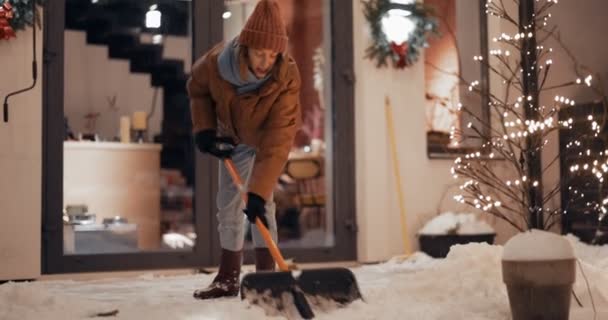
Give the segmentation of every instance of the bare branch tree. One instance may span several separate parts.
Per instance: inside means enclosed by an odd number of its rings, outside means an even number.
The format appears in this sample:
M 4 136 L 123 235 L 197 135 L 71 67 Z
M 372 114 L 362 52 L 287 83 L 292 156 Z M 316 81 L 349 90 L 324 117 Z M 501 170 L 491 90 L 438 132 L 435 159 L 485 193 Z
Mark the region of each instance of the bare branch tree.
M 530 212 L 540 212 L 543 227 L 548 229 L 560 223 L 562 213 L 568 210 L 569 203 L 552 208 L 548 207 L 570 182 L 569 178 L 592 175 L 601 183 L 608 170 L 608 151 L 592 155 L 589 149 L 574 155 L 579 157 L 580 163 L 568 169 L 570 176 L 561 176 L 557 184 L 542 194 L 540 206 L 532 206 L 531 190 L 542 184 L 542 181 L 535 181 L 526 165 L 532 155 L 542 153 L 555 132 L 561 129 L 571 129 L 580 125 L 569 119 L 559 120 L 560 111 L 575 105 L 573 100 L 561 97 L 544 105 L 539 101 L 530 102 L 532 98 L 524 95 L 524 73 L 535 72 L 538 80 L 538 92 L 546 92 L 573 86 L 589 87 L 602 101 L 605 109 L 608 105 L 608 101 L 600 75 L 577 61 L 576 57 L 563 42 L 556 27 L 548 26 L 549 12 L 556 2 L 545 0 L 537 1 L 533 23 L 522 29 L 517 19 L 510 15 L 503 0 L 487 3 L 487 13 L 525 32 L 512 35 L 502 34 L 493 40 L 503 49 L 492 50 L 490 61 L 478 61 L 501 79 L 504 96 L 499 98 L 495 89 L 490 94 L 491 119 L 481 119 L 471 106 L 462 106 L 462 111 L 475 121 L 476 125 L 468 124 L 472 132 L 457 131 L 462 139 L 474 139 L 484 142 L 479 152 L 473 152 L 457 159 L 452 168 L 452 173 L 461 183 L 461 194 L 455 196 L 455 200 L 503 220 L 519 231 L 533 227 Z M 553 50 L 547 44 L 554 40 L 570 59 L 575 75 L 572 80 L 556 84 L 550 84 L 553 61 L 551 57 Z M 597 137 L 599 132 L 606 125 L 608 112 L 603 112 L 601 120 L 589 119 L 589 130 L 580 134 L 575 140 L 569 142 L 561 152 L 582 148 L 580 141 L 587 137 Z M 535 36 L 537 59 L 530 70 L 524 70 L 520 60 L 516 58 L 521 56 L 525 40 Z M 560 158 L 559 154 L 542 165 L 540 179 L 554 169 Z M 588 205 L 591 209 L 606 212 L 603 202 L 598 199 L 590 199 Z M 472 94 L 482 94 L 480 89 L 468 83 L 458 74 L 449 73 L 459 79 L 462 85 L 468 85 Z M 525 108 L 534 108 L 540 118 L 530 119 L 526 118 Z M 574 200 L 584 198 L 584 194 L 573 189 Z M 517 6 L 518 0 L 512 0 Z M 505 169 L 499 171 L 499 165 Z

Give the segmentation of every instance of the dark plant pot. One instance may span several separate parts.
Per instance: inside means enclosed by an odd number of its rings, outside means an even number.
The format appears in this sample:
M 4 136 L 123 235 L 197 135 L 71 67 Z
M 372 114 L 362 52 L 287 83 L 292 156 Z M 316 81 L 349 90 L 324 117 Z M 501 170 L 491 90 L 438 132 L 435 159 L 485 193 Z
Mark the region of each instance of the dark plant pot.
M 450 142 L 450 134 L 445 132 L 435 131 L 430 131 L 428 132 L 427 133 L 427 138 L 428 142 L 430 145 L 434 145 L 447 146 Z
M 574 259 L 566 259 L 564 260 L 526 261 L 502 261 L 503 280 L 507 287 L 511 311 L 513 320 L 568 320 L 570 308 L 572 286 L 575 280 L 576 265 Z
M 420 234 L 418 237 L 421 250 L 423 252 L 434 258 L 442 258 L 446 257 L 452 245 L 461 244 L 465 244 L 473 242 L 484 242 L 493 245 L 496 234 L 492 233 L 493 234 L 483 234 L 461 235 L 428 235 Z

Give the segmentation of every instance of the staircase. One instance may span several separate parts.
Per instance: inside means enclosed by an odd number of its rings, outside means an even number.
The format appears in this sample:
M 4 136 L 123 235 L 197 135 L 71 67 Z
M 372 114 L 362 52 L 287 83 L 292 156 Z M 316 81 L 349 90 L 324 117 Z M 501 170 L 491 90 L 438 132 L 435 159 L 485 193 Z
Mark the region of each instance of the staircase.
M 184 61 L 176 59 L 163 59 L 163 44 L 141 43 L 140 38 L 141 33 L 149 31 L 145 29 L 145 16 L 149 8 L 150 2 L 139 0 L 100 0 L 93 4 L 91 0 L 66 0 L 66 10 L 65 29 L 85 31 L 87 44 L 108 46 L 109 58 L 128 60 L 131 73 L 143 73 L 150 74 L 151 86 L 163 88 L 163 117 L 160 135 L 154 137 L 154 142 L 162 144 L 161 161 L 161 168 L 179 169 L 186 178 L 189 186 L 193 184 L 194 176 L 193 158 L 194 158 L 191 136 L 191 123 L 188 98 L 186 90 L 188 75 L 184 73 Z M 150 30 L 164 35 L 187 36 L 189 32 L 190 1 L 159 0 L 155 2 L 162 13 L 161 30 Z

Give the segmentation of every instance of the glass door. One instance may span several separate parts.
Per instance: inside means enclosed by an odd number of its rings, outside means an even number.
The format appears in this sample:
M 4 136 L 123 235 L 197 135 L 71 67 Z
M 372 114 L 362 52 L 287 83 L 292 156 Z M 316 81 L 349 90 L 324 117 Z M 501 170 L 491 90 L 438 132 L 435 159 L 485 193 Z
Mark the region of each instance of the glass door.
M 356 241 L 354 161 L 354 90 L 352 18 L 352 1 L 309 0 L 305 1 L 289 0 L 277 0 L 289 39 L 287 52 L 297 63 L 301 78 L 300 102 L 302 110 L 302 128 L 297 135 L 286 165 L 274 189 L 279 245 L 284 255 L 297 261 L 328 261 L 356 259 Z M 214 14 L 220 15 L 223 27 L 220 39 L 227 42 L 237 37 L 257 4 L 258 0 L 216 0 L 221 9 Z M 245 248 L 252 248 L 251 229 L 247 228 Z M 252 261 L 250 255 L 245 261 Z
M 215 197 L 217 190 L 217 160 L 194 151 L 191 140 L 191 122 L 185 84 L 192 62 L 218 42 L 236 36 L 257 1 L 192 0 L 184 1 L 99 0 L 95 1 L 57 0 L 45 6 L 45 46 L 43 132 L 43 273 L 149 269 L 210 266 L 217 264 L 219 253 Z M 301 97 L 304 125 L 289 156 L 289 161 L 275 189 L 280 246 L 285 256 L 300 261 L 356 260 L 356 241 L 353 44 L 352 33 L 352 2 L 347 0 L 280 0 L 290 39 L 290 53 L 298 63 L 303 82 Z M 252 262 L 249 250 L 245 262 Z
M 334 245 L 333 214 L 331 206 L 327 205 L 331 199 L 331 164 L 326 160 L 327 146 L 331 144 L 332 123 L 326 121 L 327 116 L 332 114 L 331 49 L 331 14 L 329 2 L 320 0 L 302 1 L 280 0 L 279 4 L 289 37 L 288 54 L 296 60 L 302 81 L 300 97 L 303 125 L 297 136 L 283 174 L 280 178 L 274 192 L 280 247 L 293 248 L 330 247 Z M 224 40 L 229 41 L 238 36 L 258 1 L 238 1 L 226 0 L 223 16 Z M 247 239 L 250 246 L 251 235 L 249 231 Z
M 63 147 L 63 160 L 64 254 L 88 254 L 178 250 L 191 252 L 196 238 L 193 209 L 194 175 L 188 98 L 185 86 L 191 63 L 191 18 L 190 3 L 183 1 L 154 2 L 122 0 L 107 1 L 99 0 L 82 5 L 82 1 L 67 1 L 64 37 L 64 112 L 66 132 Z
M 210 169 L 195 169 L 195 156 L 191 135 L 191 122 L 186 84 L 192 62 L 195 32 L 203 42 L 210 31 L 194 20 L 206 18 L 200 1 L 178 1 L 98 0 L 90 1 L 64 0 L 54 2 L 47 7 L 45 47 L 45 127 L 44 266 L 45 272 L 60 272 L 171 267 L 200 266 L 210 263 L 209 225 L 211 204 L 195 197 L 196 193 L 210 193 L 207 185 L 196 186 L 196 175 L 207 175 L 211 180 Z

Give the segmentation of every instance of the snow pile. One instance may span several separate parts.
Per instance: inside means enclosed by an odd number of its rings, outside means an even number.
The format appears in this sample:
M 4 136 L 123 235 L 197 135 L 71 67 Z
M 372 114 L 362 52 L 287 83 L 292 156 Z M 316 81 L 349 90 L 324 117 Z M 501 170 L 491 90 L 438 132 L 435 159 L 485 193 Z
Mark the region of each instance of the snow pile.
M 58 295 L 46 289 L 44 285 L 42 287 L 37 283 L 8 283 L 0 286 L 0 319 L 28 319 L 45 318 L 48 311 L 52 314 L 61 315 L 65 319 L 76 319 L 93 313 L 97 306 L 94 302 L 88 301 L 77 296 L 70 296 Z M 65 285 L 77 285 L 72 282 L 66 282 Z M 61 319 L 58 315 L 56 319 Z
M 503 260 L 514 261 L 524 261 L 573 259 L 575 258 L 573 247 L 567 239 L 554 233 L 538 230 L 534 230 L 520 233 L 513 237 L 505 244 Z
M 322 315 L 321 319 L 495 319 L 508 320 L 510 315 L 505 288 L 501 281 L 500 260 L 503 248 L 482 243 L 474 243 L 464 246 L 454 246 L 447 257 L 441 260 L 428 260 L 419 255 L 416 262 L 405 261 L 401 270 L 394 264 L 388 264 L 377 266 L 366 266 L 353 270 L 362 287 L 365 302 L 355 302 L 349 308 L 335 310 L 330 313 Z M 413 263 L 419 268 L 411 268 Z
M 576 257 L 598 268 L 608 271 L 608 245 L 598 246 L 592 246 L 582 242 L 575 236 L 570 234 L 565 236 L 565 237 L 571 244 L 574 248 L 576 253 Z
M 577 265 L 576 280 L 573 289 L 583 306 L 591 306 L 590 292 L 596 306 L 601 306 L 604 308 L 608 308 L 608 272 L 597 267 L 580 259 Z
M 591 305 L 591 300 L 589 294 L 590 290 L 596 305 L 604 306 L 608 307 L 608 245 L 598 246 L 593 246 L 583 243 L 575 235 L 568 235 L 563 238 L 568 240 L 574 249 L 576 256 L 579 260 L 576 276 L 576 282 L 573 289 L 583 305 L 587 306 Z M 587 281 L 589 284 L 589 289 L 587 286 Z
M 506 289 L 502 281 L 501 269 L 502 247 L 483 243 L 472 243 L 465 245 L 454 245 L 445 259 L 433 259 L 422 253 L 416 253 L 405 260 L 396 258 L 382 264 L 364 266 L 353 269 L 365 301 L 357 301 L 345 308 L 326 305 L 314 309 L 318 319 L 356 319 L 479 320 L 510 320 L 510 313 Z M 41 319 L 53 320 L 66 319 L 85 319 L 96 313 L 119 310 L 118 314 L 110 319 L 174 319 L 185 320 L 204 319 L 273 319 L 296 318 L 292 310 L 282 314 L 267 315 L 262 307 L 250 305 L 239 298 L 230 298 L 211 301 L 199 301 L 192 298 L 193 291 L 209 283 L 215 275 L 192 275 L 165 277 L 147 275 L 136 278 L 89 281 L 39 281 L 31 283 L 12 283 L 0 285 L 0 320 Z M 574 247 L 590 285 L 596 306 L 603 311 L 607 310 L 608 270 L 599 268 L 583 258 L 583 252 L 590 249 L 585 245 L 577 242 Z M 574 289 L 585 308 L 573 307 L 571 320 L 591 319 L 589 294 L 583 277 L 579 272 Z M 597 319 L 608 319 L 608 312 L 599 314 Z M 594 261 L 601 261 L 600 257 L 594 256 Z
M 457 235 L 492 234 L 495 233 L 494 229 L 489 225 L 486 222 L 478 220 L 474 214 L 470 213 L 460 213 L 446 212 L 437 216 L 425 224 L 425 226 L 420 230 L 419 234 L 424 235 L 446 235 L 450 234 Z
M 0 286 L 0 319 L 5 320 L 41 319 L 50 320 L 73 319 L 86 319 L 98 313 L 120 310 L 116 316 L 109 319 L 144 319 L 148 320 L 175 319 L 191 320 L 240 319 L 268 319 L 262 309 L 252 307 L 238 299 L 222 299 L 212 302 L 202 302 L 192 298 L 192 292 L 212 281 L 213 275 L 192 275 L 188 276 L 162 277 L 143 276 L 135 279 L 108 279 L 97 281 L 41 281 L 30 283 L 11 283 Z

